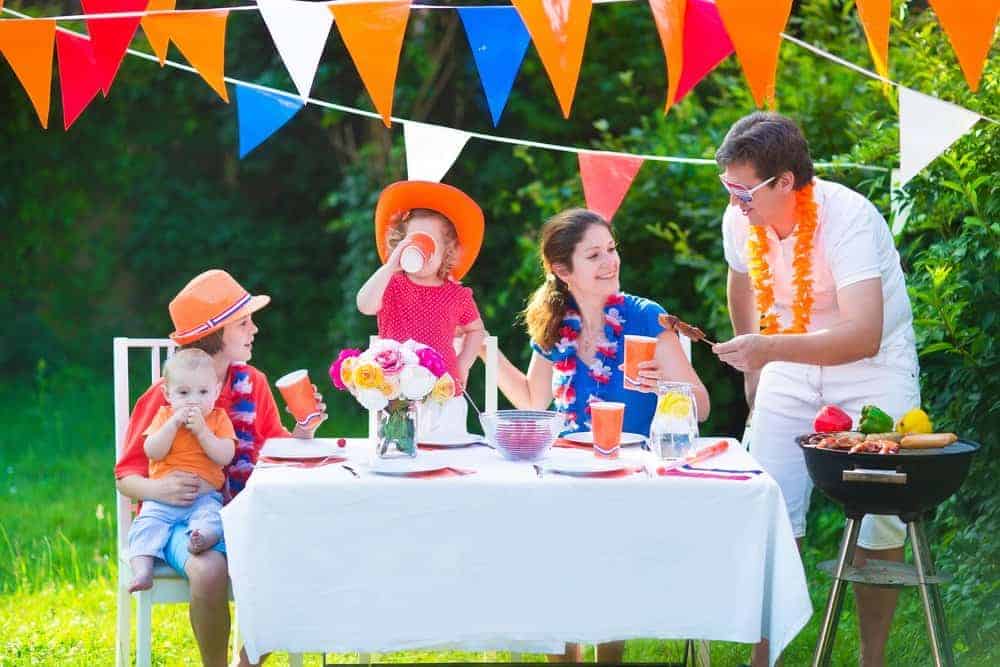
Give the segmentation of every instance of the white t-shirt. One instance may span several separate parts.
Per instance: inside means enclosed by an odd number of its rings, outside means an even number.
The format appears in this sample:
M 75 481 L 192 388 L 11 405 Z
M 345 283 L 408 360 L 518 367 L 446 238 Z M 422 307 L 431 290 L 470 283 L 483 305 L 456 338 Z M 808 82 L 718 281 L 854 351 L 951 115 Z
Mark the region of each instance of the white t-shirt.
M 814 197 L 818 207 L 818 226 L 813 251 L 813 276 L 814 306 L 808 330 L 813 331 L 830 327 L 839 321 L 837 290 L 867 279 L 881 278 L 884 304 L 882 340 L 876 360 L 903 369 L 915 369 L 917 365 L 911 308 L 897 250 L 887 223 L 875 207 L 867 198 L 842 185 L 815 178 Z M 796 230 L 784 240 L 779 240 L 773 229 L 768 228 L 769 248 L 767 260 L 774 277 L 775 308 L 783 327 L 791 324 L 791 305 L 794 296 L 793 265 Z M 723 215 L 723 240 L 726 260 L 734 272 L 749 273 L 748 256 L 749 220 L 738 207 L 730 205 Z

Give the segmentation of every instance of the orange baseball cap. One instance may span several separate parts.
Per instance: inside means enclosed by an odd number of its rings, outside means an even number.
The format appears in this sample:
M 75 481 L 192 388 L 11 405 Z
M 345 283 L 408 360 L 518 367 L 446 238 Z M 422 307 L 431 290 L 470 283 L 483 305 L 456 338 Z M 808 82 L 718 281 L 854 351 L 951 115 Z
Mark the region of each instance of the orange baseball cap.
M 190 281 L 169 304 L 169 311 L 175 330 L 169 337 L 182 346 L 202 338 L 226 325 L 261 309 L 271 301 L 268 295 L 251 295 L 226 271 L 214 269 L 203 272 Z
M 413 209 L 422 208 L 438 211 L 453 223 L 458 237 L 459 249 L 457 260 L 451 271 L 452 278 L 459 281 L 471 269 L 481 249 L 484 232 L 484 215 L 480 207 L 466 194 L 457 188 L 441 183 L 426 181 L 399 181 L 388 186 L 381 192 L 375 211 L 375 237 L 380 260 L 384 263 L 389 255 L 387 238 L 390 225 L 397 215 Z

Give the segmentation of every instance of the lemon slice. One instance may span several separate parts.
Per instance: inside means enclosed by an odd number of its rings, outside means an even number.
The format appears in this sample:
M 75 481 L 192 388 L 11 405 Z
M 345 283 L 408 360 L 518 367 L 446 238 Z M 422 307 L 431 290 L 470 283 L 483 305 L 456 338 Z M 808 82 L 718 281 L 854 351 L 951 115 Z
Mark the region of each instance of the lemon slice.
M 686 396 L 676 392 L 668 392 L 660 397 L 658 403 L 656 411 L 657 415 L 669 416 L 680 418 L 687 417 L 691 412 L 691 400 Z

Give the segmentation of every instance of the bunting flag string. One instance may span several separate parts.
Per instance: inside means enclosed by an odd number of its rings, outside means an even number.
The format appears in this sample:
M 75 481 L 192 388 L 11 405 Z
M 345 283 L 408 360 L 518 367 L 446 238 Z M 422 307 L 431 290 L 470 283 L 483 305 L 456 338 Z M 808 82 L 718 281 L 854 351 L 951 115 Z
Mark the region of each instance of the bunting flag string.
M 918 92 L 900 85 L 899 95 L 900 156 L 899 183 L 901 187 L 972 128 L 982 117 L 976 113 L 964 108 Z
M 668 85 L 664 113 L 667 113 L 676 100 L 684 61 L 684 50 L 685 18 L 687 6 L 687 0 L 648 0 L 651 9 L 664 54 L 668 78 Z
M 578 157 L 579 167 L 587 208 L 596 212 L 610 222 L 616 213 L 643 163 L 641 158 L 630 156 L 611 156 L 590 152 L 579 152 Z
M 967 0 L 963 2 L 954 2 L 954 0 L 929 0 L 929 4 L 935 13 L 955 52 L 964 75 L 971 90 L 977 92 L 982 73 L 993 39 L 997 22 L 1000 17 L 1000 3 L 996 0 Z
M 774 100 L 778 59 L 782 33 L 791 13 L 792 0 L 774 0 L 750 3 L 745 0 L 717 0 L 716 4 L 728 33 L 734 44 L 739 61 L 758 107 Z
M 858 14 L 872 55 L 876 70 L 883 78 L 889 79 L 888 60 L 889 36 L 891 12 L 891 0 L 856 0 Z
M 455 128 L 424 123 L 416 124 L 406 119 L 395 118 L 381 110 L 375 113 L 311 98 L 299 92 L 299 96 L 224 76 L 222 58 L 226 13 L 201 10 L 179 12 L 175 14 L 155 14 L 158 8 L 171 6 L 175 0 L 150 0 L 142 22 L 148 36 L 159 32 L 161 49 L 155 56 L 130 49 L 126 53 L 202 75 L 226 100 L 225 82 L 271 95 L 269 102 L 272 106 L 279 101 L 292 101 L 292 112 L 251 115 L 243 114 L 241 132 L 246 131 L 245 138 L 241 138 L 240 151 L 243 156 L 279 128 L 306 103 L 368 117 L 381 117 L 384 123 L 395 122 L 411 125 L 410 136 L 414 136 L 413 125 L 421 125 L 425 131 L 440 137 L 452 137 L 451 159 L 441 158 L 440 163 L 435 169 L 443 176 L 469 138 L 588 155 L 637 160 L 639 165 L 644 160 L 693 164 L 714 165 L 714 160 L 701 158 L 687 158 L 675 156 L 640 155 L 611 151 L 599 151 L 514 138 L 459 130 Z M 778 33 L 781 37 L 832 61 L 850 68 L 865 75 L 900 88 L 901 107 L 905 104 L 908 111 L 906 123 L 901 116 L 901 160 L 906 166 L 903 184 L 980 119 L 993 123 L 998 122 L 971 111 L 907 89 L 897 83 L 786 34 Z M 68 128 L 101 88 L 103 82 L 94 44 L 85 36 L 56 27 L 56 50 L 59 57 L 60 76 L 62 87 L 65 126 Z M 943 113 L 954 121 L 947 124 L 950 129 L 932 142 L 913 142 L 911 134 L 915 131 L 912 119 L 921 117 L 935 103 L 946 105 L 950 115 L 941 108 L 936 113 Z M 687 54 L 687 45 L 694 42 L 687 31 L 692 26 L 710 29 L 722 26 L 722 19 L 717 11 L 713 14 L 708 12 L 716 6 L 707 0 L 686 0 L 684 50 Z M 25 84 L 23 73 L 29 70 L 35 74 L 44 70 L 36 64 L 26 68 L 21 55 L 19 65 L 13 62 L 19 58 L 10 56 L 11 48 L 2 38 L 4 33 L 0 32 L 0 49 L 8 59 L 32 100 L 41 120 L 47 101 L 41 93 L 33 94 L 41 89 L 41 84 Z M 191 20 L 206 14 L 215 16 L 216 27 L 213 39 L 194 39 L 191 34 L 200 34 L 206 31 L 177 31 L 170 24 L 159 19 L 188 15 Z M 170 40 L 174 41 L 194 67 L 190 67 L 166 59 L 165 47 Z M 889 171 L 884 167 L 846 163 L 817 163 L 816 167 L 854 168 L 877 171 Z M 686 77 L 691 75 L 686 61 L 678 85 L 677 99 L 683 96 Z M 3 7 L 4 12 L 23 18 L 22 14 Z M 15 23 L 36 24 L 45 23 L 41 19 Z M 259 95 L 257 101 L 258 110 L 266 108 Z M 255 102 L 245 103 L 244 108 L 252 110 Z M 405 4 L 405 0 L 399 3 L 381 2 L 390 5 Z M 416 166 L 416 171 L 429 168 L 425 166 Z M 706 74 L 714 66 L 713 62 L 705 70 Z M 47 19 L 49 27 L 56 19 Z M 716 34 L 726 36 L 725 29 Z M 288 3 L 296 0 L 274 0 Z M 213 48 L 206 48 L 205 43 L 211 43 Z M 192 43 L 197 43 L 200 47 L 192 48 Z M 454 137 L 460 137 L 462 141 L 454 141 Z M 619 200 L 612 205 L 616 210 Z M 61 35 L 72 36 L 62 40 Z M 71 83 L 72 78 L 81 79 Z M 409 5 L 405 8 L 408 16 Z M 628 188 L 627 183 L 622 195 Z
M 101 89 L 105 98 L 109 94 L 111 86 L 128 47 L 140 23 L 140 16 L 105 20 L 87 20 L 87 29 L 92 40 L 97 66 L 97 73 L 101 83 Z M 142 11 L 146 9 L 148 0 L 81 0 L 83 11 L 88 14 L 120 11 Z
M 686 6 L 683 33 L 685 37 L 683 44 L 683 64 L 675 102 L 682 100 L 693 87 L 718 66 L 723 60 L 734 52 L 734 47 L 725 29 L 715 3 L 710 0 L 688 0 Z

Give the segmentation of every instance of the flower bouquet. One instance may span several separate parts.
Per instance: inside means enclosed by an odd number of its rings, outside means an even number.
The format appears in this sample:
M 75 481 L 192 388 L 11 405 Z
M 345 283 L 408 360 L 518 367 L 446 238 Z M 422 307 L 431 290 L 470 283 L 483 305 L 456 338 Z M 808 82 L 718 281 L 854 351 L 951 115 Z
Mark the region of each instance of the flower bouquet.
M 411 340 L 401 343 L 391 339 L 374 339 L 368 350 L 348 349 L 342 350 L 329 369 L 331 380 L 336 388 L 350 392 L 364 408 L 378 412 L 376 452 L 378 457 L 417 456 L 417 404 L 426 400 L 442 403 L 455 396 L 455 382 L 446 369 L 445 362 L 439 353 L 430 347 Z

